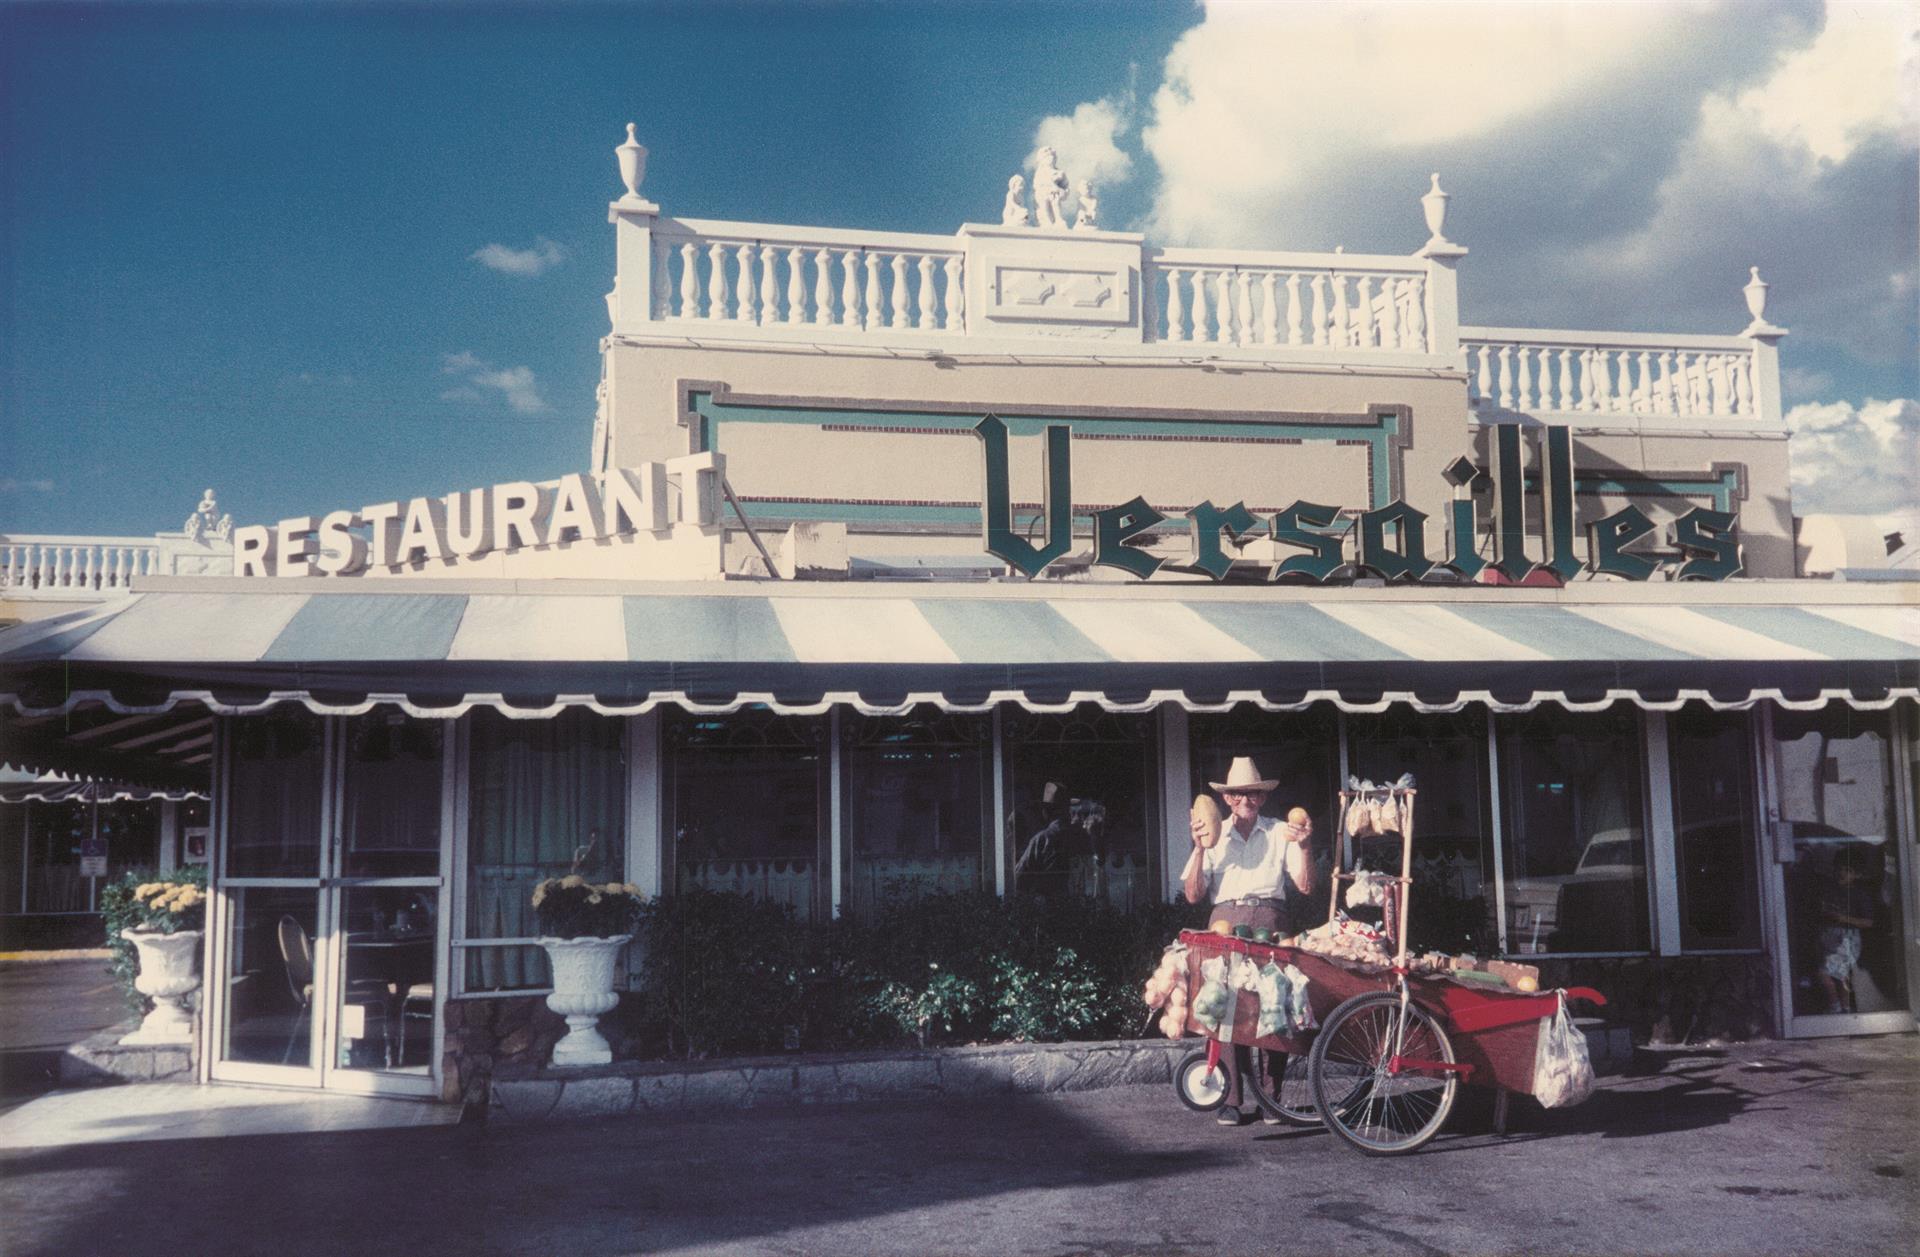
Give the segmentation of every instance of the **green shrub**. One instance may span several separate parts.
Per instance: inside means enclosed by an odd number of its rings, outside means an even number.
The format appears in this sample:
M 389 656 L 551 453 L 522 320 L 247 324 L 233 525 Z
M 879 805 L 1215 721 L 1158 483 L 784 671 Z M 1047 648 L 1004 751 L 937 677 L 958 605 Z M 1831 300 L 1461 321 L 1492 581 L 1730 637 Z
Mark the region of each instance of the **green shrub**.
M 804 925 L 784 909 L 736 895 L 692 892 L 648 902 L 638 928 L 641 1037 L 670 1055 L 710 1056 L 798 1047 L 821 1050 L 913 1043 L 1135 1037 L 1148 1022 L 1138 989 L 1178 930 L 1204 924 L 1207 909 L 1180 903 L 1153 905 L 1127 913 L 1093 899 L 1065 898 L 1050 902 L 971 891 L 883 901 L 869 921 Z
M 667 1054 L 695 1057 L 774 1050 L 786 1045 L 799 1022 L 810 970 L 808 933 L 788 908 L 735 894 L 698 891 L 648 901 L 640 911 L 635 936 L 642 953 L 637 989 L 653 1031 L 663 1032 Z
M 208 882 L 206 865 L 188 865 L 160 874 L 146 868 L 134 868 L 102 886 L 98 902 L 103 917 L 105 944 L 110 953 L 108 971 L 121 988 L 127 1007 L 142 1015 L 151 1008 L 151 1001 L 135 989 L 134 980 L 138 972 L 137 952 L 133 944 L 122 937 L 122 931 L 131 928 L 150 928 L 169 933 L 179 929 L 201 928 L 204 921 L 204 899 Z M 138 892 L 159 884 L 168 887 L 167 891 L 142 895 Z M 178 889 L 193 886 L 195 894 L 182 896 Z M 154 900 L 167 896 L 166 904 L 156 908 Z
M 1006 958 L 996 962 L 992 1029 L 996 1035 L 1020 1042 L 1056 1042 L 1094 1028 L 1100 1017 L 1100 988 L 1091 968 L 1069 948 L 1060 948 L 1044 966 L 1035 967 Z
M 981 990 L 974 981 L 954 973 L 939 971 L 937 964 L 931 966 L 933 973 L 919 990 L 906 982 L 888 981 L 869 998 L 874 1021 L 892 1026 L 896 1033 L 917 1038 L 922 1047 L 951 1037 L 972 1023 L 982 1007 Z

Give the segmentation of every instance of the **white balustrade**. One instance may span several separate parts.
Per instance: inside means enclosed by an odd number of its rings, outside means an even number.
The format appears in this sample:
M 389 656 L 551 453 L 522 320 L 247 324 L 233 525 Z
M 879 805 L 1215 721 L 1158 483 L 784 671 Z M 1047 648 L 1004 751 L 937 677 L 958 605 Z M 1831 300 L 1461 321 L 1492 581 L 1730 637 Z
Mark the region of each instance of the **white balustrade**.
M 1426 312 L 1426 264 L 1419 259 L 1382 255 L 1245 252 L 1187 249 L 1149 249 L 1146 282 L 1149 297 L 1148 340 L 1207 343 L 1249 348 L 1287 346 L 1366 352 L 1430 353 Z
M 757 224 L 662 220 L 653 235 L 653 318 L 663 321 L 688 320 L 783 329 L 836 328 L 871 333 L 964 331 L 964 250 L 953 238 L 889 233 L 866 233 Z
M 166 573 L 161 547 L 153 538 L 83 537 L 0 534 L 0 597 L 87 600 L 124 595 L 135 577 Z
M 1680 418 L 1759 418 L 1753 341 L 1737 336 L 1695 336 L 1462 327 L 1460 335 L 1466 361 L 1470 400 L 1477 413 L 1638 415 Z

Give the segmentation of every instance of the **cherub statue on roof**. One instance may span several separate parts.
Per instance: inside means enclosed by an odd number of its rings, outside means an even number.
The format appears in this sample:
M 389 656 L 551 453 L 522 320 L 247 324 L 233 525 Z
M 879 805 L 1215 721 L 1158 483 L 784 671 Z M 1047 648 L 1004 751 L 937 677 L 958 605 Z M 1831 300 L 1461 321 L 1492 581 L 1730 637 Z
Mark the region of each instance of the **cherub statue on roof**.
M 1034 180 L 1034 196 L 1037 225 L 1042 228 L 1060 229 L 1067 226 L 1064 215 L 1064 203 L 1069 187 L 1067 178 L 1057 165 L 1057 154 L 1052 146 L 1043 146 L 1038 150 Z
M 1003 205 L 1002 221 L 1004 225 L 1025 226 L 1032 226 L 1032 218 L 1024 200 L 1025 180 L 1023 176 L 1016 173 L 1008 180 L 1008 188 Z

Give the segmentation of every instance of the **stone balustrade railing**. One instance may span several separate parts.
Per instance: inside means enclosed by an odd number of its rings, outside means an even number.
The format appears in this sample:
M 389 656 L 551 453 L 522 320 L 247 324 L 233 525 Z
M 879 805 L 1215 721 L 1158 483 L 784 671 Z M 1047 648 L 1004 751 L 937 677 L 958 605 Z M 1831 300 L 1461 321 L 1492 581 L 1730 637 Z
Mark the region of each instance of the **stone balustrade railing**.
M 1253 347 L 1304 347 L 1362 353 L 1392 351 L 1426 354 L 1437 352 L 1428 311 L 1427 263 L 1423 259 L 1394 256 L 1274 252 L 1237 252 L 1184 248 L 1161 248 L 1149 252 L 1145 287 L 1150 299 L 1147 320 L 1149 339 Z
M 1467 358 L 1469 398 L 1477 414 L 1659 416 L 1687 419 L 1765 419 L 1764 388 L 1757 365 L 1760 350 L 1755 341 L 1743 336 L 1694 336 L 1462 327 L 1460 339 Z
M 652 231 L 650 313 L 653 320 L 696 320 L 706 324 L 815 331 L 834 328 L 857 332 L 918 333 L 964 329 L 965 301 L 964 249 L 954 238 L 902 233 L 876 233 L 702 220 L 658 219 Z
M 639 194 L 648 155 L 631 125 L 615 156 L 626 193 L 608 207 L 616 232 L 616 280 L 607 302 L 615 338 L 743 339 L 929 353 L 1023 354 L 1039 343 L 1048 358 L 1195 355 L 1297 363 L 1313 369 L 1347 365 L 1466 373 L 1471 410 L 1482 421 L 1513 415 L 1600 416 L 1653 426 L 1711 420 L 1777 427 L 1781 419 L 1777 346 L 1786 331 L 1765 321 L 1768 286 L 1754 269 L 1743 291 L 1752 322 L 1739 336 L 1652 335 L 1460 326 L 1457 267 L 1468 251 L 1445 236 L 1449 200 L 1436 175 L 1419 202 L 1430 236 L 1412 255 L 1286 252 L 1157 247 L 1137 233 L 1100 230 L 1085 201 L 1075 226 L 1033 226 L 1020 178 L 1010 180 L 1001 224 L 965 224 L 952 237 L 672 218 Z
M 10 534 L 0 537 L 0 597 L 93 598 L 126 592 L 133 576 L 159 573 L 162 561 L 160 546 L 153 538 L 81 537 Z
M 154 575 L 224 574 L 231 571 L 231 547 L 224 542 L 191 540 L 180 534 L 139 537 L 43 535 L 0 533 L 0 598 L 63 601 L 96 601 L 127 594 L 135 577 Z

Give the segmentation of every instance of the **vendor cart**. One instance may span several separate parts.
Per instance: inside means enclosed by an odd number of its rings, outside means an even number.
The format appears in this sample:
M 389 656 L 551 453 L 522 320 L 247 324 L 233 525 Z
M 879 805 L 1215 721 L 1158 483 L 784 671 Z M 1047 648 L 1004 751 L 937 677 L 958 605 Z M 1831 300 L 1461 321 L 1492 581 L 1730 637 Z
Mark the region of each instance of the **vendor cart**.
M 1370 1155 L 1404 1154 L 1423 1146 L 1444 1127 L 1462 1084 L 1496 1088 L 1496 1123 L 1503 1125 L 1507 1099 L 1512 1093 L 1532 1094 L 1542 1021 L 1555 1015 L 1563 998 L 1605 1005 L 1604 996 L 1588 987 L 1537 993 L 1502 989 L 1447 973 L 1415 973 L 1409 968 L 1406 944 L 1412 837 L 1412 787 L 1389 787 L 1400 796 L 1401 873 L 1394 881 L 1385 920 L 1398 948 L 1390 965 L 1324 955 L 1296 946 L 1201 931 L 1183 931 L 1189 991 L 1198 991 L 1206 962 L 1225 956 L 1244 956 L 1255 965 L 1294 965 L 1307 979 L 1308 1003 L 1319 1026 L 1288 1035 L 1258 1034 L 1259 999 L 1251 990 L 1236 990 L 1232 1015 L 1210 1030 L 1189 1015 L 1186 1029 L 1209 1037 L 1208 1046 L 1184 1059 L 1175 1081 L 1184 1102 L 1200 1108 L 1216 1088 L 1223 1044 L 1236 1044 L 1288 1053 L 1288 1068 L 1281 1082 L 1270 1085 L 1257 1067 L 1254 1093 L 1261 1107 L 1290 1122 L 1324 1123 L 1347 1144 Z M 1357 875 L 1341 868 L 1336 845 L 1329 925 L 1338 917 L 1340 887 Z M 1342 792 L 1343 813 L 1360 792 Z

